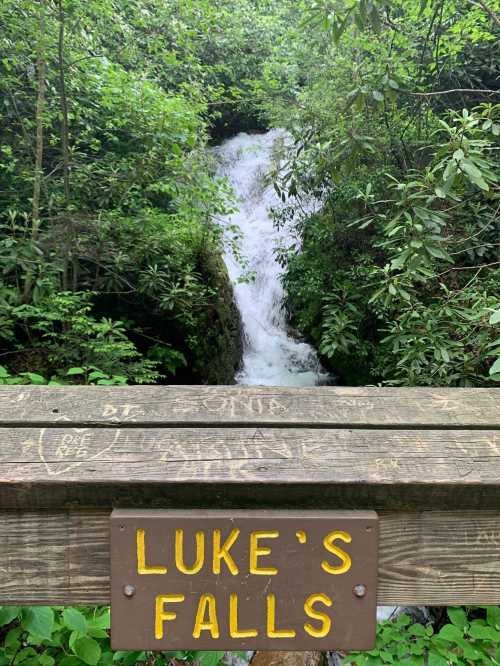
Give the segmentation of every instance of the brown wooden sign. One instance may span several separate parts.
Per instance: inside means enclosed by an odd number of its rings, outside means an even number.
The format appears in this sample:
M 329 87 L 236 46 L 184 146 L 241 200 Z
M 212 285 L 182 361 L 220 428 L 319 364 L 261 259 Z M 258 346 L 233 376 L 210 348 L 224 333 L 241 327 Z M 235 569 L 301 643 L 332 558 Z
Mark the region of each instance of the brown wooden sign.
M 273 649 L 291 650 L 371 649 L 375 642 L 378 521 L 376 513 L 368 511 L 230 511 L 114 510 L 111 520 L 111 631 L 113 648 L 127 650 L 173 650 L 188 649 L 219 650 Z

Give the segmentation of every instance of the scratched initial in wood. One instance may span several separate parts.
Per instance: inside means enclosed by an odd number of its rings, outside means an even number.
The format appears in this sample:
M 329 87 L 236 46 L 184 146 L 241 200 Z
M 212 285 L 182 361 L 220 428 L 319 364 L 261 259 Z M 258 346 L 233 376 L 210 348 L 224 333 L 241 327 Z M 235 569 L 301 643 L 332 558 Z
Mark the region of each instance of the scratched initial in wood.
M 216 414 L 224 417 L 233 418 L 242 418 L 250 416 L 279 416 L 288 413 L 289 409 L 289 401 L 285 399 L 268 396 L 250 395 L 241 393 L 227 396 L 219 395 L 210 396 L 200 401 L 189 401 L 189 399 L 184 398 L 174 401 L 175 412 L 183 413 L 199 413 L 204 411 L 209 414 Z
M 100 459 L 104 455 L 112 450 L 120 437 L 120 430 L 116 431 L 111 443 L 96 451 L 91 441 L 92 433 L 89 428 L 74 428 L 70 430 L 50 431 L 50 437 L 47 437 L 47 428 L 41 428 L 37 441 L 29 440 L 23 443 L 23 450 L 27 451 L 30 445 L 36 444 L 37 454 L 44 465 L 49 476 L 58 476 L 69 472 L 85 463 Z
M 117 406 L 109 403 L 104 405 L 102 415 L 105 420 L 113 422 L 134 422 L 141 416 L 145 416 L 145 411 L 142 406 L 134 404 L 125 404 Z
M 446 412 L 455 412 L 460 413 L 460 410 L 462 407 L 461 403 L 457 400 L 452 398 L 448 395 L 442 395 L 437 393 L 432 395 L 432 400 L 437 409 Z
M 197 480 L 201 478 L 211 479 L 222 471 L 233 474 L 237 473 L 240 479 L 251 479 L 255 478 L 257 467 L 279 460 L 303 457 L 304 451 L 301 442 L 293 446 L 283 439 L 271 439 L 267 442 L 265 432 L 257 428 L 245 440 L 212 442 L 207 447 L 207 443 L 196 441 L 174 443 L 168 438 L 155 440 L 154 445 L 149 447 L 152 462 L 157 462 L 171 466 L 171 474 L 175 469 L 175 474 L 178 478 L 187 479 L 192 477 L 195 472 Z

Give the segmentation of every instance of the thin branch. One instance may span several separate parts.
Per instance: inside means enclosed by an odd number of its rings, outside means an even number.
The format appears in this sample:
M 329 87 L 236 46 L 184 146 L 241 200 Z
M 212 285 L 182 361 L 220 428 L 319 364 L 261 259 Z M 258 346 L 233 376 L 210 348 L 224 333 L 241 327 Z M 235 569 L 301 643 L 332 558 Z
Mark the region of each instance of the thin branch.
M 29 352 L 33 351 L 46 350 L 49 348 L 41 346 L 39 347 L 22 348 L 20 349 L 14 350 L 0 353 L 0 357 L 2 357 L 10 355 L 20 354 Z
M 456 252 L 450 253 L 450 256 L 452 256 L 460 254 L 476 249 L 486 247 L 488 248 L 500 246 L 500 243 L 484 243 L 479 245 L 478 245 L 461 250 Z
M 15 97 L 15 96 L 10 89 L 11 88 L 7 88 L 8 93 L 12 103 L 14 110 L 19 122 L 20 127 L 25 139 L 26 143 L 28 147 L 27 150 L 30 150 L 35 158 L 36 160 L 36 154 L 31 144 L 31 139 L 24 125 L 23 119 L 19 111 Z
M 427 97 L 445 95 L 455 93 L 475 94 L 496 95 L 500 95 L 500 90 L 482 89 L 457 88 L 443 91 L 437 91 L 424 93 L 422 92 L 412 92 L 406 91 L 410 96 Z
M 500 265 L 500 261 L 496 261 L 496 262 L 468 267 L 453 267 L 439 274 L 435 275 L 433 279 L 438 278 L 450 272 L 457 271 L 471 270 L 488 268 L 493 266 Z
M 482 0 L 477 0 L 477 2 L 470 0 L 470 4 L 478 5 L 488 14 L 490 18 L 496 25 L 500 27 L 500 19 L 496 12 L 492 9 Z

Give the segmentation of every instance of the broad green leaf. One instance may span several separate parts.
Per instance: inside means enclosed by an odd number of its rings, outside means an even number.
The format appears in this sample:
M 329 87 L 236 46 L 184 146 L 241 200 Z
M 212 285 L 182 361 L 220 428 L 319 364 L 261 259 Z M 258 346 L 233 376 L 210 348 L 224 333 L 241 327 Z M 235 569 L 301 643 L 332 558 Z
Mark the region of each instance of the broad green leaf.
M 468 625 L 467 619 L 467 615 L 462 608 L 448 608 L 447 612 L 450 620 L 452 624 L 456 626 L 462 630 Z
M 20 611 L 20 608 L 15 606 L 4 606 L 0 608 L 0 627 L 4 626 L 8 624 L 14 620 L 18 615 Z
M 466 159 L 460 160 L 460 167 L 462 171 L 466 173 L 469 177 L 471 181 L 483 190 L 488 191 L 489 187 L 483 177 L 481 172 L 474 163 Z
M 101 371 L 97 370 L 95 370 L 90 373 L 88 377 L 89 381 L 93 381 L 99 379 L 108 379 L 108 375 L 107 375 Z
M 448 352 L 445 348 L 443 348 L 439 351 L 441 352 L 441 356 L 444 362 L 449 363 L 450 361 L 450 356 Z M 451 621 L 452 619 L 453 624 L 457 624 L 456 623 L 450 616 Z
M 96 615 L 95 617 L 88 621 L 89 626 L 100 629 L 110 629 L 110 612 L 109 608 L 108 608 Z
M 477 639 L 482 639 L 494 641 L 500 641 L 500 632 L 492 627 L 486 625 L 482 625 L 475 622 L 472 622 L 468 630 L 469 635 Z
M 418 623 L 414 623 L 416 624 L 411 625 L 408 629 L 409 634 L 415 636 L 425 636 L 425 628 L 422 624 Z
M 36 373 L 26 372 L 22 373 L 21 372 L 21 376 L 25 377 L 29 380 L 31 384 L 38 385 L 43 385 L 47 384 L 47 380 L 42 376 Z
M 500 373 L 500 358 L 499 359 L 498 358 L 490 369 L 489 372 L 490 375 L 495 375 L 499 373 Z
M 492 314 L 490 318 L 489 323 L 493 325 L 500 323 L 500 310 L 497 310 Z
M 425 248 L 429 254 L 431 254 L 433 257 L 445 260 L 452 261 L 450 255 L 436 245 L 426 245 Z
M 221 651 L 196 651 L 196 657 L 200 662 L 201 666 L 217 666 L 221 660 L 225 653 Z
M 20 644 L 20 639 L 23 632 L 20 627 L 16 627 L 9 630 L 3 640 L 3 645 L 8 649 L 12 649 L 17 650 Z
M 433 651 L 429 652 L 428 662 L 428 666 L 448 666 L 448 661 L 438 653 Z
M 23 609 L 21 619 L 21 625 L 23 629 L 35 635 L 43 638 L 50 639 L 54 628 L 54 613 L 53 608 L 41 606 L 27 607 Z
M 82 666 L 86 663 L 77 657 L 71 656 L 66 656 L 59 662 L 58 666 Z
M 471 660 L 476 661 L 481 659 L 486 656 L 483 652 L 479 650 L 470 643 L 464 646 L 463 649 L 464 656 Z
M 90 666 L 96 666 L 100 660 L 101 654 L 101 649 L 97 641 L 89 637 L 85 636 L 76 640 L 73 648 L 76 655 L 86 664 Z
M 496 606 L 492 606 L 487 608 L 487 620 L 488 624 L 494 627 L 495 629 L 500 630 L 500 607 Z
M 87 621 L 84 615 L 80 611 L 75 608 L 65 608 L 62 614 L 62 618 L 65 626 L 72 631 L 75 631 L 83 635 L 87 633 Z
M 456 626 L 452 624 L 445 624 L 437 635 L 440 638 L 450 641 L 455 642 L 463 638 L 463 632 Z

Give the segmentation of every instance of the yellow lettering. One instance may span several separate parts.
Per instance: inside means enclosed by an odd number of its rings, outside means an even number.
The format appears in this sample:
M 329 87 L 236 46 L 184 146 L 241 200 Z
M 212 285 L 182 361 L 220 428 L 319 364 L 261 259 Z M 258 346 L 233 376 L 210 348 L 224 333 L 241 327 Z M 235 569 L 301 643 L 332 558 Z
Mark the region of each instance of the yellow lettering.
M 200 638 L 201 632 L 204 631 L 209 631 L 213 639 L 219 638 L 219 628 L 216 610 L 216 598 L 211 594 L 204 594 L 200 596 L 193 632 L 193 638 Z M 208 620 L 204 619 L 208 608 Z
M 337 575 L 347 573 L 351 567 L 352 563 L 351 557 L 343 550 L 334 544 L 335 540 L 340 540 L 346 543 L 351 543 L 352 539 L 351 535 L 346 532 L 340 531 L 330 532 L 324 539 L 323 544 L 326 550 L 336 556 L 341 560 L 342 564 L 338 566 L 334 566 L 327 561 L 323 561 L 321 565 L 324 570 L 328 573 Z
M 242 638 L 257 637 L 259 632 L 255 629 L 248 629 L 246 630 L 238 628 L 238 598 L 236 593 L 231 593 L 230 596 L 229 617 L 230 633 L 230 638 Z
M 137 557 L 137 570 L 138 574 L 167 574 L 167 567 L 161 567 L 149 566 L 146 564 L 145 529 L 137 529 L 136 535 Z
M 164 636 L 164 631 L 163 622 L 176 619 L 176 613 L 169 611 L 165 611 L 164 608 L 165 603 L 179 603 L 185 600 L 185 595 L 159 595 L 156 597 L 155 612 L 155 638 L 158 640 L 162 640 Z
M 325 594 L 320 593 L 309 596 L 304 605 L 304 609 L 307 616 L 313 619 L 320 620 L 322 624 L 321 628 L 316 628 L 309 623 L 305 623 L 304 626 L 306 633 L 315 638 L 323 638 L 327 636 L 331 628 L 331 619 L 327 614 L 314 609 L 314 604 L 321 603 L 328 607 L 332 607 L 332 600 Z
M 265 538 L 279 538 L 279 531 L 260 531 L 252 532 L 250 536 L 250 552 L 249 556 L 250 560 L 250 573 L 257 575 L 275 575 L 278 573 L 278 569 L 273 567 L 261 568 L 258 565 L 258 557 L 265 556 L 271 554 L 271 548 L 267 547 L 259 546 L 259 540 Z
M 273 593 L 267 595 L 267 636 L 270 638 L 294 638 L 296 634 L 295 630 L 285 629 L 280 630 L 276 629 L 276 597 Z
M 175 536 L 175 560 L 177 569 L 182 573 L 190 575 L 198 573 L 203 568 L 205 553 L 205 547 L 204 532 L 196 532 L 196 560 L 192 567 L 186 567 L 184 560 L 184 530 L 177 528 Z
M 213 535 L 213 574 L 221 574 L 221 561 L 224 560 L 229 570 L 233 576 L 237 575 L 239 571 L 238 567 L 229 553 L 230 548 L 233 546 L 240 533 L 240 529 L 233 529 L 223 545 L 221 547 L 221 530 L 215 529 Z

